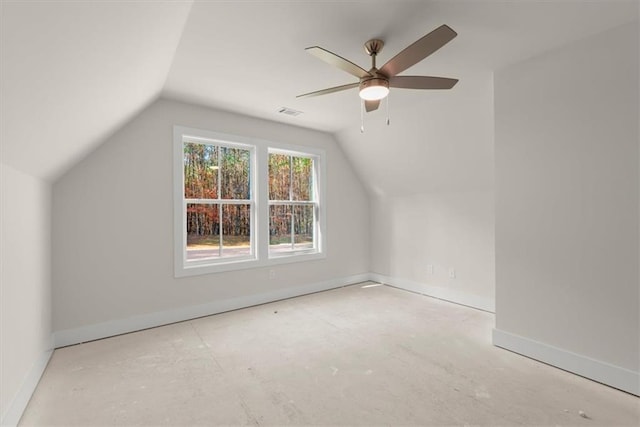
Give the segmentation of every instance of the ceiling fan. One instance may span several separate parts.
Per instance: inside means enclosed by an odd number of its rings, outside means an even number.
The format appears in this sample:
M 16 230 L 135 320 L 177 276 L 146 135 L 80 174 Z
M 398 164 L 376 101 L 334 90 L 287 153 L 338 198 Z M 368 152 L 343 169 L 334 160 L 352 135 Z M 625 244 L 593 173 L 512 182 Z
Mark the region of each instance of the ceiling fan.
M 336 54 L 318 46 L 308 47 L 306 51 L 327 63 L 337 67 L 358 78 L 358 82 L 298 95 L 297 98 L 318 96 L 359 87 L 359 95 L 364 101 L 366 112 L 375 111 L 380 106 L 380 101 L 388 95 L 390 87 L 394 88 L 415 89 L 450 89 L 457 83 L 459 79 L 425 76 L 397 76 L 402 72 L 419 62 L 439 49 L 456 37 L 457 33 L 447 25 L 442 25 L 421 38 L 400 52 L 380 68 L 376 68 L 376 56 L 383 49 L 384 41 L 377 39 L 368 40 L 364 45 L 365 52 L 371 56 L 372 66 L 368 71 L 348 60 Z

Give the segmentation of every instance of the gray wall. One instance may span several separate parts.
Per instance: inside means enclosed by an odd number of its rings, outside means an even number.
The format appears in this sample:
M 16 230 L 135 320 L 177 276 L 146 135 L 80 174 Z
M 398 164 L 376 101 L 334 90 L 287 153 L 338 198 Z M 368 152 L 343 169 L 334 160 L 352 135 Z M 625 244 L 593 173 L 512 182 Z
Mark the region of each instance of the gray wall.
M 158 100 L 56 182 L 53 191 L 53 285 L 54 331 L 61 331 L 111 321 L 247 296 L 369 272 L 368 201 L 364 190 L 333 138 L 323 133 L 166 100 Z M 327 157 L 327 258 L 322 260 L 175 279 L 173 269 L 172 128 L 174 124 L 325 149 Z M 275 278 L 269 278 L 269 269 L 275 270 Z
M 17 170 L 0 163 L 1 175 L 0 232 L 1 236 L 0 263 L 0 371 L 2 377 L 0 395 L 0 422 L 16 422 L 28 397 L 23 395 L 21 399 L 15 400 L 23 384 L 30 383 L 26 388 L 33 387 L 46 359 L 47 351 L 51 349 L 51 184 Z
M 639 243 L 638 78 L 638 26 L 635 22 L 500 70 L 495 76 L 496 170 L 496 328 L 513 334 L 637 373 L 640 359 L 638 248 Z

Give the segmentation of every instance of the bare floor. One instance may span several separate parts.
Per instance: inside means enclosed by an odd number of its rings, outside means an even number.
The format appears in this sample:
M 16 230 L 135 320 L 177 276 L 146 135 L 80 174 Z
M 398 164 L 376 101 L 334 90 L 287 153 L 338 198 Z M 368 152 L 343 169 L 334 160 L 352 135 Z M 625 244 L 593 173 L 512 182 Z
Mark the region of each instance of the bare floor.
M 603 426 L 640 425 L 640 400 L 636 397 L 492 346 L 489 339 L 495 318 L 491 314 L 388 287 L 362 284 L 56 350 L 22 419 L 21 425 L 312 425 L 570 425 Z

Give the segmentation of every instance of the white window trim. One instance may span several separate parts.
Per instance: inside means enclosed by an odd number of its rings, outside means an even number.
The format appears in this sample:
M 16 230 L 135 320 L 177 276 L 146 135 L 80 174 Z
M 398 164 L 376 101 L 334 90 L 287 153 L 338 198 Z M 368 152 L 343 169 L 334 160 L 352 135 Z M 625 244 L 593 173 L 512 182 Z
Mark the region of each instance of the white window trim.
M 310 205 L 316 207 L 313 214 L 319 218 L 320 202 L 320 190 L 321 187 L 315 178 L 312 183 L 312 201 L 281 200 L 273 201 L 269 199 L 268 206 L 279 205 L 288 206 L 299 205 L 297 206 Z M 319 167 L 323 162 L 319 156 L 308 152 L 302 152 L 298 151 L 286 150 L 280 148 L 268 147 L 268 154 L 279 154 L 294 157 L 308 158 L 313 160 L 313 168 L 314 177 L 320 177 Z M 302 249 L 286 251 L 274 254 L 269 254 L 270 259 L 278 259 L 284 257 L 322 252 L 321 242 L 317 234 L 320 233 L 320 225 L 314 228 L 314 247 L 310 249 Z
M 289 263 L 326 259 L 326 156 L 324 150 L 312 147 L 295 145 L 175 125 L 173 130 L 174 200 L 174 277 L 182 277 L 270 266 Z M 235 258 L 204 262 L 191 262 L 187 265 L 184 255 L 184 248 L 186 240 L 186 222 L 184 206 L 183 147 L 183 139 L 213 143 L 217 145 L 236 146 L 241 145 L 252 149 L 251 178 L 253 185 L 251 198 L 252 210 L 251 234 L 254 250 L 251 257 Z M 270 151 L 284 154 L 314 158 L 314 195 L 317 199 L 318 211 L 316 242 L 317 247 L 315 252 L 297 251 L 269 257 L 269 208 L 268 185 L 269 181 L 268 158 Z

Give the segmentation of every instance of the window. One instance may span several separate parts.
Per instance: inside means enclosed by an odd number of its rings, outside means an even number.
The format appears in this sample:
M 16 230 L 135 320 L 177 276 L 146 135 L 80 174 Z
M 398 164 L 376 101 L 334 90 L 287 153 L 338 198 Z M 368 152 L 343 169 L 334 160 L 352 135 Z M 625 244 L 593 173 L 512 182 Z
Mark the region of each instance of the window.
M 269 256 L 273 257 L 280 256 L 296 252 L 312 252 L 316 250 L 316 219 L 317 206 L 313 179 L 314 173 L 314 158 L 294 155 L 279 151 L 271 150 L 269 154 L 269 215 L 270 221 Z
M 265 266 L 281 263 L 301 261 L 325 257 L 324 229 L 325 217 L 323 206 L 324 152 L 321 150 L 174 126 L 174 243 L 175 277 Z
M 251 156 L 251 149 L 236 146 L 222 145 L 218 142 L 184 139 L 183 144 L 183 163 L 184 203 L 186 234 L 185 262 L 191 263 L 228 258 L 232 259 L 253 257 L 254 252 L 253 240 L 251 235 L 252 223 L 252 201 L 250 188 Z

